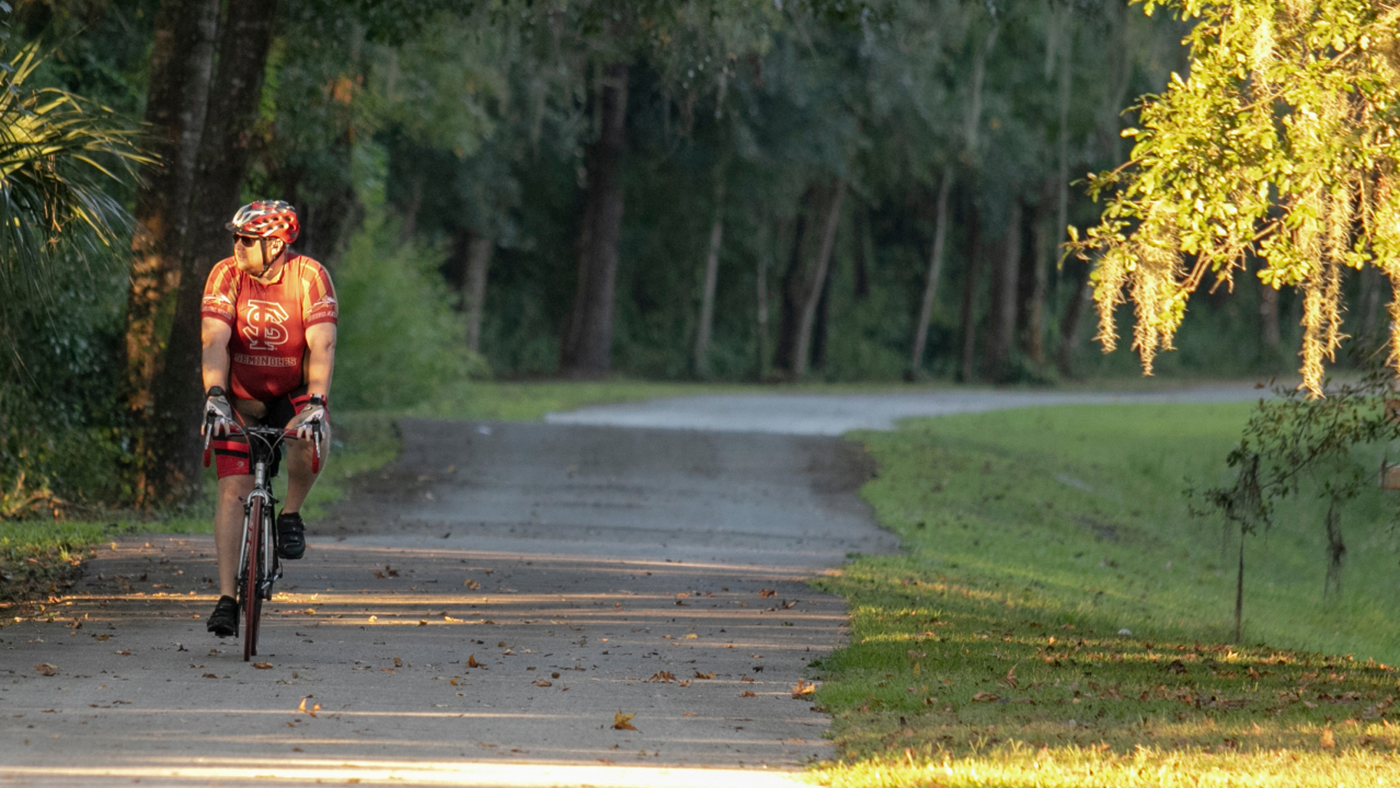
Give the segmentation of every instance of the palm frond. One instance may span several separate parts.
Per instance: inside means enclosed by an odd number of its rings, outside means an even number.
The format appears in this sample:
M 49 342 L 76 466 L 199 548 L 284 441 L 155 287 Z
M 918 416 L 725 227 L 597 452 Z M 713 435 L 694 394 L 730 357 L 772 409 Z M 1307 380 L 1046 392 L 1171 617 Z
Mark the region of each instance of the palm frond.
M 114 113 L 63 90 L 32 87 L 27 84 L 43 60 L 36 44 L 23 46 L 6 69 L 0 69 L 0 288 L 13 292 L 21 281 L 40 282 L 45 268 L 61 257 L 86 259 L 94 254 L 112 255 L 130 227 L 131 216 L 105 189 L 134 177 L 135 167 L 153 160 L 138 148 L 138 131 Z

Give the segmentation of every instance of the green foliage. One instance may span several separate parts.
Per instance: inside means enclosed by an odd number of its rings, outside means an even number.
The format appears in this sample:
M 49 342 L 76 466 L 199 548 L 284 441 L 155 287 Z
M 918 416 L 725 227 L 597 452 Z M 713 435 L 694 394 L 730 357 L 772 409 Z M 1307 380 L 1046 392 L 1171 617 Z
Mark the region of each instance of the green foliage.
M 385 218 L 371 196 L 370 213 L 363 227 L 355 233 L 333 273 L 343 318 L 338 331 L 334 400 L 338 406 L 353 409 L 405 408 L 430 399 L 441 388 L 455 385 L 469 376 L 486 372 L 483 362 L 465 349 L 464 325 L 451 306 L 451 297 L 435 269 L 441 264 L 441 253 L 400 239 L 396 222 Z M 382 195 L 382 174 L 375 176 L 372 150 L 360 157 L 370 171 L 365 177 Z
M 1323 360 L 1332 360 L 1341 342 L 1342 272 L 1373 263 L 1400 282 L 1394 262 L 1400 252 L 1400 194 L 1392 182 L 1399 154 L 1393 132 L 1400 91 L 1400 51 L 1395 48 L 1400 11 L 1393 3 L 1350 0 L 1219 2 L 1215 0 L 1143 1 L 1149 15 L 1159 6 L 1198 21 L 1190 36 L 1190 77 L 1174 76 L 1165 93 L 1143 100 L 1139 128 L 1123 132 L 1137 140 L 1129 164 L 1091 179 L 1091 192 L 1113 191 L 1101 221 L 1076 247 L 1081 255 L 1102 255 L 1094 275 L 1104 348 L 1115 344 L 1114 312 L 1128 291 L 1137 311 L 1134 344 L 1149 372 L 1157 350 L 1170 349 L 1189 297 L 1208 271 L 1226 284 L 1256 256 L 1262 263 L 1259 280 L 1270 287 L 1295 286 L 1304 291 L 1303 385 L 1316 397 L 1322 394 Z
M 113 113 L 62 90 L 34 85 L 36 71 L 43 61 L 36 44 L 23 45 L 9 63 L 0 64 L 0 351 L 5 374 L 0 377 L 0 520 L 63 512 L 88 500 L 110 498 L 120 493 L 115 468 L 121 453 L 109 398 L 113 389 L 111 358 L 123 290 L 117 251 L 126 245 L 129 215 L 108 190 L 130 178 L 134 166 L 147 160 L 137 147 L 133 129 Z

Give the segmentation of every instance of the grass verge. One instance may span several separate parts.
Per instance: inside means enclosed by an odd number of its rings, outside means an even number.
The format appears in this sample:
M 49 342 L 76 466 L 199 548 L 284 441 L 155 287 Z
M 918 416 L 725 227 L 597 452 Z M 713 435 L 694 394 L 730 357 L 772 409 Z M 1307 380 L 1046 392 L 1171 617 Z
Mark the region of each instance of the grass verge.
M 880 521 L 903 537 L 905 556 L 862 557 L 816 584 L 850 600 L 851 643 L 814 666 L 825 681 L 814 700 L 833 714 L 838 759 L 818 768 L 823 781 L 836 786 L 934 785 L 955 786 L 1291 785 L 1394 784 L 1400 728 L 1391 723 L 1400 674 L 1383 663 L 1400 661 L 1394 546 L 1388 528 L 1375 524 L 1384 504 L 1379 491 L 1358 502 L 1347 519 L 1351 550 L 1342 594 L 1323 600 L 1324 538 L 1319 504 L 1301 501 L 1268 536 L 1246 543 L 1245 644 L 1231 644 L 1235 542 L 1223 543 L 1220 523 L 1189 518 L 1182 487 L 1222 482 L 1224 453 L 1238 439 L 1249 405 L 1045 408 L 912 421 L 897 432 L 861 434 L 881 469 L 863 491 Z

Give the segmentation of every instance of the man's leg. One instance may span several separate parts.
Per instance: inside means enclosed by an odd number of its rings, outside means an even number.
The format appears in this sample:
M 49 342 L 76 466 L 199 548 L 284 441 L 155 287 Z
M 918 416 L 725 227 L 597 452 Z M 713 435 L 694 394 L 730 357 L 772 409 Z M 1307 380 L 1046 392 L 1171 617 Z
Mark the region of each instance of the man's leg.
M 286 497 L 283 509 L 277 520 L 277 546 L 279 556 L 290 561 L 300 559 L 305 553 L 305 528 L 299 512 L 310 489 L 316 480 L 317 474 L 312 472 L 312 463 L 315 446 L 312 441 L 298 441 L 287 445 L 288 481 Z M 322 429 L 321 462 L 325 462 L 330 441 L 329 425 L 324 425 Z
M 215 515 L 214 526 L 220 590 L 221 596 L 236 597 L 238 564 L 243 536 L 243 503 L 253 486 L 253 478 L 249 475 L 233 475 L 218 479 L 218 500 Z
M 319 474 L 311 471 L 314 450 L 312 441 L 289 441 L 287 445 L 288 483 L 282 511 L 286 514 L 298 513 Z M 323 425 L 320 452 L 320 468 L 324 470 L 331 442 L 331 426 L 327 423 Z

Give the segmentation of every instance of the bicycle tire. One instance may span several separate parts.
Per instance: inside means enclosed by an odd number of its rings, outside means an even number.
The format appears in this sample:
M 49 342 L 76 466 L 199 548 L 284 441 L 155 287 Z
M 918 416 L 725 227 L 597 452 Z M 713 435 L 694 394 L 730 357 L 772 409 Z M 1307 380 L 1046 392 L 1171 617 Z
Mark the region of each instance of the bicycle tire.
M 263 561 L 261 540 L 262 536 L 263 502 L 261 498 L 255 496 L 250 503 L 248 515 L 245 525 L 248 558 L 243 583 L 244 642 L 243 657 L 245 662 L 258 653 L 256 649 L 261 605 L 259 585 Z

